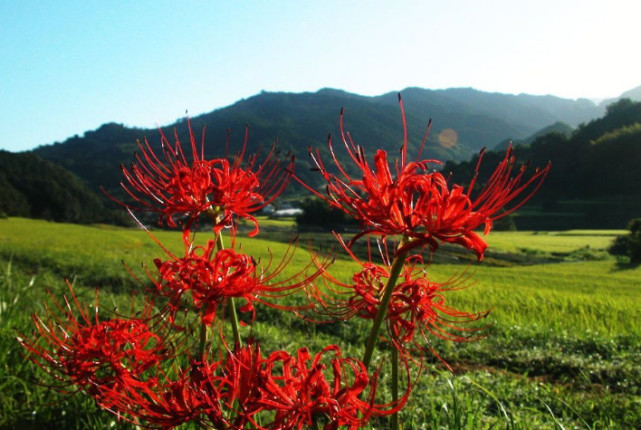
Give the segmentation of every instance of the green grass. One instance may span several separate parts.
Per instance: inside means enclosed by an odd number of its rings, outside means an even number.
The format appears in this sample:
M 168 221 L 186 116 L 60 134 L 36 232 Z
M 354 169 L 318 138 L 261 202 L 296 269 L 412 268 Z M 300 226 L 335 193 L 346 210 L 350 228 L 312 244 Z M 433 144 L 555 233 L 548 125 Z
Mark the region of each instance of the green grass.
M 590 331 L 612 336 L 627 334 L 641 337 L 641 324 L 631 324 L 632 320 L 641 322 L 641 309 L 636 305 L 641 297 L 640 285 L 641 269 L 618 270 L 612 260 L 586 261 L 498 268 L 480 265 L 472 268 L 474 283 L 470 288 L 456 293 L 453 298 L 457 305 L 479 309 L 493 308 L 492 320 L 501 325 L 535 325 L 544 330 L 564 331 L 577 333 Z M 434 265 L 430 273 L 439 281 L 462 267 L 451 265 Z
M 547 252 L 568 253 L 587 246 L 593 249 L 602 250 L 607 249 L 617 235 L 625 234 L 626 230 L 569 230 L 560 232 L 505 232 L 501 231 L 497 232 L 493 232 L 487 237 L 489 245 L 493 249 L 498 249 L 511 252 L 526 249 L 537 250 Z
M 260 227 L 265 229 L 274 228 L 278 228 L 282 229 L 285 228 L 290 229 L 294 229 L 296 226 L 295 217 L 289 217 L 271 218 L 264 216 L 257 217 Z M 245 222 L 248 226 L 250 223 Z
M 439 281 L 466 270 L 474 281 L 468 288 L 448 294 L 446 300 L 458 309 L 477 310 L 493 309 L 486 321 L 492 325 L 486 339 L 471 343 L 454 344 L 435 340 L 433 346 L 454 369 L 454 373 L 447 372 L 439 361 L 429 356 L 422 378 L 413 389 L 412 398 L 401 417 L 406 429 L 549 428 L 634 428 L 641 419 L 641 268 L 621 268 L 610 256 L 593 262 L 575 253 L 589 245 L 591 251 L 604 250 L 619 231 L 569 231 L 543 234 L 528 232 L 493 232 L 487 238 L 495 258 L 501 259 L 501 253 L 521 255 L 525 260 L 536 254 L 563 255 L 556 263 L 523 265 L 433 264 L 426 269 L 432 279 Z M 142 288 L 123 267 L 122 260 L 136 273 L 142 274 L 140 263 L 150 264 L 164 253 L 144 231 L 101 226 L 78 226 L 14 218 L 0 219 L 0 418 L 0 428 L 107 428 L 117 423 L 111 415 L 100 411 L 81 395 L 67 396 L 37 385 L 36 380 L 51 381 L 26 359 L 14 337 L 32 332 L 31 312 L 42 312 L 46 286 L 57 295 L 66 291 L 65 277 L 74 283 L 81 300 L 93 301 L 93 287 L 100 288 L 101 302 L 106 310 L 127 305 L 130 291 Z M 315 351 L 330 343 L 337 343 L 349 353 L 360 357 L 367 324 L 362 321 L 315 326 L 290 314 L 259 307 L 253 334 L 259 336 L 265 351 L 306 346 Z M 258 239 L 238 238 L 245 250 L 264 261 L 269 258 L 268 247 L 278 261 L 288 244 L 261 238 L 272 229 L 291 230 L 291 221 L 276 220 L 265 227 Z M 183 252 L 179 232 L 152 232 L 171 252 Z M 338 258 L 331 270 L 337 277 L 348 280 L 358 265 Z M 302 243 L 287 271 L 291 274 L 308 261 L 307 243 Z M 386 397 L 387 368 L 382 364 L 380 385 Z M 374 354 L 378 363 L 384 363 L 385 349 Z M 374 421 L 371 428 L 386 428 L 386 421 Z M 200 243 L 209 237 L 205 231 L 196 237 Z

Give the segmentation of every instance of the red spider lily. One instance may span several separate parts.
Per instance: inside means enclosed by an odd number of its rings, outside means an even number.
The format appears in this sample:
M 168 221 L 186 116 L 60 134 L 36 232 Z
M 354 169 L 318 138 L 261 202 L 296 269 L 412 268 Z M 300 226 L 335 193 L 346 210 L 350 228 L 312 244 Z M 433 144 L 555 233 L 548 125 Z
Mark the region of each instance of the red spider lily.
M 168 357 L 167 350 L 162 338 L 150 329 L 147 309 L 142 318 L 123 319 L 119 318 L 103 321 L 98 320 L 97 303 L 94 318 L 91 318 L 87 308 L 79 303 L 70 285 L 71 298 L 76 310 L 75 312 L 66 296 L 63 305 L 54 300 L 54 304 L 61 316 L 49 309 L 47 320 L 43 320 L 37 315 L 32 316 L 38 332 L 38 338 L 34 340 L 21 337 L 19 341 L 32 354 L 31 359 L 66 385 L 75 385 L 78 389 L 83 389 L 98 399 L 102 398 L 105 390 L 118 390 L 140 379 L 146 372 L 151 370 L 160 362 Z
M 135 159 L 130 168 L 121 167 L 125 180 L 121 185 L 125 192 L 137 202 L 133 207 L 113 199 L 131 209 L 151 211 L 160 213 L 160 222 L 172 227 L 176 226 L 175 216 L 187 215 L 186 230 L 203 213 L 207 213 L 215 222 L 214 229 L 216 233 L 226 226 L 233 225 L 235 216 L 249 219 L 256 226 L 249 236 L 255 235 L 258 231 L 258 222 L 251 214 L 263 208 L 274 200 L 284 189 L 290 178 L 293 168 L 294 156 L 288 156 L 286 160 L 278 160 L 274 145 L 260 164 L 257 153 L 251 154 L 243 164 L 248 142 L 248 127 L 246 131 L 242 149 L 231 162 L 224 158 L 206 159 L 204 153 L 204 134 L 198 150 L 195 136 L 188 121 L 192 157 L 186 157 L 176 132 L 173 146 L 161 131 L 161 154 L 157 154 L 146 140 L 138 143 L 140 154 L 135 154 Z
M 237 417 L 235 421 L 236 425 L 241 426 L 249 422 L 257 425 L 252 417 L 262 410 L 262 406 L 258 402 L 260 395 L 259 387 L 261 379 L 260 377 L 261 369 L 265 361 L 261 355 L 260 349 L 257 343 L 250 341 L 246 346 L 240 347 L 228 353 L 224 368 L 225 378 L 223 389 L 226 395 L 227 402 L 234 411 Z
M 350 429 L 355 429 L 364 425 L 375 415 L 390 415 L 402 408 L 410 392 L 393 404 L 377 405 L 374 400 L 376 389 L 376 375 L 369 376 L 363 363 L 356 359 L 342 357 L 337 345 L 329 345 L 312 359 L 306 347 L 299 349 L 295 358 L 284 351 L 273 352 L 266 360 L 262 372 L 263 380 L 260 385 L 261 397 L 259 401 L 267 410 L 275 411 L 274 420 L 270 428 L 287 429 L 301 429 L 321 420 L 329 421 L 323 428 L 331 430 L 344 426 Z M 322 360 L 326 354 L 333 354 L 328 367 Z M 331 374 L 332 378 L 328 379 L 326 373 Z
M 470 327 L 465 325 L 486 317 L 490 311 L 472 313 L 458 310 L 446 304 L 445 292 L 466 287 L 464 276 L 453 278 L 444 283 L 431 282 L 425 276 L 410 268 L 406 268 L 403 275 L 403 281 L 396 286 L 388 307 L 387 320 L 388 331 L 397 348 L 402 352 L 408 352 L 407 346 L 410 342 L 420 350 L 428 349 L 447 366 L 450 367 L 430 345 L 429 335 L 455 342 L 466 342 L 478 340 L 483 336 L 478 334 L 488 326 L 478 326 Z M 417 330 L 423 341 L 415 337 Z
M 324 429 L 333 430 L 343 426 L 353 430 L 367 423 L 374 415 L 390 415 L 404 406 L 410 391 L 396 402 L 380 406 L 374 402 L 377 375 L 370 376 L 362 363 L 354 358 L 343 358 L 338 347 L 334 345 L 329 346 L 312 358 L 306 348 L 299 349 L 295 357 L 284 351 L 273 352 L 268 358 L 262 358 L 258 345 L 251 343 L 228 354 L 224 361 L 193 361 L 189 369 L 179 372 L 177 380 L 172 382 L 166 377 L 164 382 L 130 384 L 119 390 L 106 389 L 102 406 L 134 423 L 144 422 L 152 428 L 170 429 L 190 421 L 209 428 L 242 429 L 250 427 L 260 429 L 301 429 L 321 421 L 328 421 Z
M 207 412 L 208 420 L 211 424 L 215 424 L 211 418 L 211 411 L 215 412 L 222 404 L 227 413 L 226 428 L 234 429 L 255 428 L 266 428 L 257 422 L 256 417 L 264 408 L 259 402 L 261 394 L 259 388 L 263 380 L 261 376 L 261 370 L 265 362 L 261 355 L 259 346 L 254 342 L 250 340 L 246 346 L 238 347 L 233 351 L 228 351 L 225 361 L 217 364 L 198 363 L 192 370 L 191 383 L 195 390 L 203 394 L 203 407 Z
M 474 335 L 486 327 L 467 327 L 466 324 L 476 321 L 487 316 L 489 312 L 471 313 L 458 310 L 446 305 L 445 292 L 466 288 L 468 277 L 464 274 L 450 278 L 444 283 L 430 282 L 422 268 L 423 260 L 420 255 L 413 255 L 407 259 L 392 293 L 385 318 L 391 342 L 402 352 L 408 352 L 408 344 L 412 343 L 420 349 L 425 349 L 420 339 L 415 339 L 415 333 L 420 333 L 424 341 L 429 345 L 429 334 L 442 339 L 458 342 L 478 340 L 479 336 Z M 343 320 L 355 317 L 373 320 L 377 315 L 383 294 L 390 277 L 390 265 L 386 243 L 379 244 L 382 260 L 381 264 L 374 264 L 370 251 L 369 261 L 361 262 L 338 235 L 340 242 L 354 260 L 361 264 L 362 270 L 354 274 L 351 283 L 341 282 L 327 272 L 322 275 L 326 288 L 317 290 L 326 292 L 316 298 L 318 305 L 314 310 L 318 315 Z M 439 359 L 438 354 L 432 350 Z
M 240 312 L 255 312 L 254 301 L 282 310 L 298 311 L 311 305 L 293 306 L 284 306 L 273 303 L 275 299 L 291 294 L 310 285 L 313 280 L 323 272 L 328 263 L 323 263 L 310 275 L 306 274 L 313 262 L 304 267 L 297 273 L 288 277 L 280 276 L 292 260 L 296 247 L 291 244 L 280 262 L 274 262 L 271 254 L 266 264 L 261 266 L 250 256 L 236 252 L 233 248 L 216 250 L 216 241 L 209 240 L 206 246 L 198 246 L 187 249 L 185 257 L 179 258 L 168 252 L 170 259 L 165 261 L 156 258 L 155 263 L 160 275 L 160 280 L 155 283 L 157 293 L 169 298 L 169 312 L 173 322 L 177 312 L 184 307 L 183 295 L 189 291 L 195 308 L 202 311 L 202 322 L 207 325 L 211 325 L 215 318 L 218 309 L 225 299 L 235 297 L 244 299 L 245 305 L 240 308 Z
M 238 350 L 228 353 L 225 361 L 210 361 L 203 357 L 201 361 L 191 360 L 191 365 L 186 369 L 176 371 L 177 376 L 174 381 L 169 375 L 163 374 L 156 384 L 150 383 L 130 384 L 120 390 L 107 390 L 104 396 L 106 400 L 101 402 L 102 406 L 134 423 L 144 422 L 151 427 L 156 428 L 170 429 L 188 422 L 196 423 L 207 428 L 243 429 L 261 407 L 250 410 L 246 407 L 256 404 L 258 394 L 257 387 L 259 365 L 263 363 L 258 348 L 250 344 Z
M 301 184 L 334 207 L 340 209 L 361 222 L 363 230 L 357 237 L 364 235 L 404 235 L 409 242 L 398 253 L 426 245 L 435 250 L 441 242 L 457 243 L 475 252 L 481 261 L 487 243 L 473 230 L 484 224 L 484 234 L 490 233 L 492 222 L 511 213 L 527 201 L 539 188 L 549 169 L 549 165 L 541 170 L 537 169 L 529 179 L 525 179 L 526 166 L 520 167 L 517 174 L 511 177 L 516 162 L 511 146 L 487 183 L 475 197 L 471 196 L 482 157 L 481 153 L 474 177 L 466 192 L 460 185 L 449 186 L 448 181 L 441 173 L 428 171 L 430 163 L 441 163 L 434 160 L 419 160 L 428 134 L 422 142 L 416 161 L 407 163 L 408 136 L 402 100 L 399 95 L 404 137 L 399 159 L 393 163 L 394 169 L 390 168 L 387 152 L 379 149 L 374 156 L 372 168 L 367 160 L 363 147 L 356 145 L 349 134 L 344 131 L 342 110 L 340 117 L 340 128 L 342 140 L 348 155 L 361 173 L 361 178 L 351 177 L 335 155 L 331 135 L 328 142 L 329 149 L 340 176 L 329 172 L 321 159 L 319 150 L 313 151 L 310 147 L 310 155 L 316 167 L 327 183 L 327 194 L 320 193 L 296 178 Z M 508 206 L 520 196 L 520 200 Z
M 151 378 L 146 381 L 139 381 L 125 385 L 119 389 L 105 388 L 101 399 L 98 400 L 99 405 L 121 418 L 138 425 L 144 422 L 146 428 L 155 428 L 170 429 L 189 422 L 203 423 L 206 419 L 216 423 L 217 428 L 225 428 L 220 405 L 215 412 L 207 408 L 203 399 L 203 393 L 193 387 L 190 380 L 191 371 L 180 371 L 176 380 L 172 381 L 163 371 L 160 378 Z M 208 411 L 210 416 L 203 418 Z

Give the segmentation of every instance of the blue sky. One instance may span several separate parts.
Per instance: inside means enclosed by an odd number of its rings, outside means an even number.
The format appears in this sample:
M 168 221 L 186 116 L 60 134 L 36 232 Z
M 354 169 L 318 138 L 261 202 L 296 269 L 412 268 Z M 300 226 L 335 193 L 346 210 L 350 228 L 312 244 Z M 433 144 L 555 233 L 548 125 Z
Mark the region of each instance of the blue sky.
M 623 1 L 556 0 L 518 1 L 304 1 L 171 1 L 157 0 L 71 1 L 1 0 L 0 5 L 0 122 L 2 129 L 1 149 L 19 151 L 58 141 L 113 121 L 132 126 L 151 127 L 170 123 L 186 114 L 195 115 L 231 104 L 265 90 L 299 92 L 332 87 L 370 96 L 411 86 L 428 88 L 471 87 L 487 91 L 510 93 L 551 94 L 569 98 L 610 98 L 641 84 L 641 59 L 639 55 L 641 3 L 635 0 Z

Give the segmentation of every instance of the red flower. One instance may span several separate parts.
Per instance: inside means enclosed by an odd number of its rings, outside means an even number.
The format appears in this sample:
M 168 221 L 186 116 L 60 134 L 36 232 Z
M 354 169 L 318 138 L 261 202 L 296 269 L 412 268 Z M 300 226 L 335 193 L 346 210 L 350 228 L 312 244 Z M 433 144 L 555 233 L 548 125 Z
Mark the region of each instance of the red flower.
M 458 310 L 446 304 L 445 292 L 466 287 L 464 276 L 453 278 L 444 283 L 437 283 L 429 281 L 421 271 L 410 266 L 405 268 L 402 282 L 396 285 L 389 304 L 387 315 L 387 324 L 390 337 L 401 352 L 407 352 L 410 342 L 420 350 L 431 350 L 440 360 L 440 356 L 430 345 L 429 335 L 455 342 L 467 342 L 477 340 L 482 337 L 477 334 L 488 326 L 466 326 L 470 323 L 486 317 L 490 311 L 472 313 Z M 420 334 L 422 339 L 417 339 L 415 334 Z
M 155 386 L 148 384 L 131 384 L 118 391 L 110 390 L 105 397 L 109 399 L 109 405 L 101 404 L 116 413 L 125 414 L 130 421 L 138 423 L 142 420 L 154 428 L 158 427 L 168 429 L 190 422 L 196 423 L 206 428 L 243 429 L 258 410 L 244 410 L 259 395 L 257 389 L 249 390 L 257 384 L 256 374 L 259 369 L 254 366 L 247 369 L 244 367 L 252 362 L 245 359 L 254 357 L 253 349 L 249 346 L 233 353 L 229 351 L 226 361 L 208 361 L 204 356 L 201 361 L 192 360 L 190 367 L 178 370 L 174 381 L 168 374 Z M 257 367 L 262 362 L 258 354 Z
M 255 424 L 253 417 L 262 410 L 262 406 L 258 402 L 260 395 L 259 387 L 260 383 L 260 372 L 264 362 L 258 345 L 250 341 L 246 346 L 237 349 L 228 353 L 224 368 L 225 380 L 223 387 L 226 395 L 227 402 L 238 418 L 235 420 L 235 424 L 241 427 L 248 422 Z
M 399 159 L 390 167 L 387 152 L 379 149 L 374 156 L 372 167 L 367 160 L 363 147 L 356 145 L 343 127 L 343 110 L 340 117 L 341 136 L 348 155 L 361 173 L 359 178 L 352 177 L 342 165 L 335 154 L 331 138 L 329 138 L 329 148 L 340 175 L 333 174 L 327 169 L 321 159 L 319 150 L 309 152 L 315 165 L 327 183 L 327 195 L 313 189 L 297 178 L 305 187 L 335 207 L 340 209 L 361 222 L 363 230 L 357 237 L 364 235 L 404 235 L 410 243 L 398 253 L 428 244 L 433 251 L 443 242 L 456 243 L 474 251 L 481 260 L 488 244 L 473 230 L 484 224 L 485 235 L 491 230 L 492 222 L 511 213 L 528 200 L 541 184 L 549 169 L 549 165 L 533 174 L 528 180 L 524 178 L 526 167 L 521 167 L 515 177 L 510 177 L 516 161 L 510 147 L 488 182 L 476 197 L 471 196 L 476 178 L 476 173 L 466 192 L 461 186 L 454 185 L 450 188 L 448 182 L 440 172 L 429 172 L 429 164 L 440 162 L 433 160 L 419 160 L 427 135 L 423 141 L 416 161 L 407 163 L 407 129 L 402 102 L 399 95 L 404 137 Z M 520 200 L 507 206 L 521 195 Z M 477 171 L 482 158 L 481 154 Z
M 181 372 L 176 381 L 172 381 L 165 375 L 161 378 L 144 381 L 134 384 L 128 384 L 119 389 L 104 389 L 103 399 L 98 404 L 119 417 L 138 425 L 144 422 L 147 428 L 154 428 L 171 429 L 189 422 L 202 422 L 202 415 L 204 411 L 201 393 L 192 388 L 189 377 L 189 372 Z M 215 419 L 219 425 L 223 421 L 221 412 Z
M 130 168 L 121 167 L 126 181 L 121 184 L 126 193 L 138 203 L 134 207 L 117 201 L 133 210 L 146 210 L 160 213 L 160 221 L 172 227 L 176 226 L 175 216 L 186 215 L 186 230 L 201 213 L 207 213 L 215 222 L 214 228 L 216 232 L 226 226 L 233 225 L 235 216 L 249 219 L 256 226 L 250 237 L 258 233 L 258 223 L 251 214 L 263 208 L 270 203 L 281 193 L 288 182 L 293 168 L 294 157 L 288 157 L 286 161 L 278 160 L 274 145 L 260 165 L 257 153 L 251 154 L 243 165 L 248 139 L 247 129 L 242 149 L 231 162 L 224 158 L 206 159 L 204 153 L 204 135 L 199 149 L 188 120 L 191 149 L 191 157 L 186 156 L 176 134 L 174 146 L 161 132 L 161 155 L 157 154 L 146 140 L 138 143 L 140 150 Z
M 245 429 L 247 423 L 253 423 L 252 416 L 260 410 L 260 406 L 256 407 L 256 400 L 259 394 L 257 388 L 257 374 L 262 361 L 258 348 L 249 345 L 236 351 L 228 353 L 225 361 L 210 361 L 203 357 L 201 361 L 191 360 L 190 367 L 172 372 L 175 376 L 164 374 L 158 378 L 155 384 L 147 383 L 130 384 L 118 390 L 106 390 L 102 406 L 134 423 L 145 422 L 153 428 L 170 429 L 188 422 L 196 423 L 206 428 Z
M 377 375 L 370 376 L 362 363 L 354 358 L 343 358 L 338 347 L 334 345 L 329 346 L 312 358 L 306 348 L 299 349 L 295 357 L 284 351 L 275 351 L 267 358 L 263 358 L 257 345 L 251 343 L 228 354 L 222 361 L 192 361 L 190 369 L 179 371 L 175 382 L 167 378 L 155 385 L 148 383 L 130 384 L 119 390 L 107 389 L 104 397 L 109 401 L 101 405 L 133 422 L 145 421 L 149 426 L 170 429 L 190 421 L 210 428 L 243 429 L 249 426 L 261 429 L 303 429 L 317 422 L 326 422 L 325 429 L 334 430 L 342 426 L 353 429 L 363 426 L 374 416 L 390 415 L 403 407 L 409 395 L 409 388 L 403 397 L 396 402 L 380 405 L 374 402 Z
M 355 358 L 342 358 L 339 347 L 331 344 L 312 358 L 306 348 L 299 349 L 295 358 L 284 351 L 273 352 L 265 361 L 260 388 L 261 396 L 259 402 L 267 410 L 275 411 L 274 420 L 270 428 L 287 429 L 302 429 L 318 421 L 326 420 L 325 430 L 338 429 L 341 425 L 353 430 L 367 423 L 373 415 L 390 415 L 402 408 L 407 399 L 408 393 L 395 404 L 379 405 L 375 404 L 374 399 L 376 388 L 376 375 L 370 376 L 363 364 Z M 328 366 L 323 360 L 326 354 L 333 354 Z M 331 379 L 327 378 L 326 373 L 331 374 Z
M 485 317 L 489 312 L 470 313 L 458 310 L 446 304 L 445 292 L 466 288 L 467 275 L 463 274 L 452 278 L 443 283 L 430 282 L 422 268 L 423 260 L 420 255 L 413 255 L 407 259 L 392 293 L 385 317 L 389 338 L 400 352 L 407 353 L 411 343 L 420 350 L 426 349 L 423 344 L 430 345 L 429 334 L 442 339 L 458 342 L 478 340 L 479 336 L 473 335 L 486 327 L 469 327 L 465 325 Z M 326 292 L 316 298 L 318 305 L 314 310 L 318 315 L 341 320 L 356 317 L 373 320 L 377 316 L 383 294 L 390 277 L 390 264 L 386 246 L 381 243 L 382 264 L 375 264 L 370 253 L 369 261 L 363 262 L 341 241 L 350 256 L 362 266 L 362 270 L 354 274 L 351 283 L 341 282 L 326 272 L 322 275 L 326 286 L 317 290 Z M 421 334 L 422 340 L 415 337 L 416 333 Z
M 224 363 L 218 368 L 220 375 L 218 389 L 220 393 L 219 397 L 207 395 L 205 402 L 210 407 L 215 409 L 217 405 L 224 404 L 227 411 L 231 412 L 229 422 L 229 428 L 245 429 L 249 423 L 256 428 L 264 428 L 264 419 L 260 419 L 263 425 L 258 424 L 256 417 L 264 408 L 259 402 L 261 394 L 259 388 L 262 381 L 261 370 L 266 360 L 261 355 L 259 345 L 250 340 L 247 345 L 228 352 Z M 202 392 L 208 392 L 209 381 L 216 380 L 216 376 L 212 371 L 212 366 L 205 366 L 198 370 L 199 377 L 192 377 L 192 382 Z
M 80 304 L 69 286 L 73 303 L 78 311 L 74 311 L 66 296 L 64 306 L 54 300 L 54 304 L 63 316 L 57 315 L 50 310 L 46 321 L 33 314 L 33 318 L 38 332 L 38 338 L 34 340 L 23 338 L 19 339 L 22 344 L 32 355 L 31 359 L 66 385 L 74 385 L 79 389 L 83 389 L 98 399 L 102 399 L 105 390 L 119 390 L 128 385 L 141 380 L 148 370 L 152 373 L 155 366 L 168 356 L 165 345 L 161 337 L 152 331 L 149 325 L 146 310 L 142 318 L 123 319 L 119 318 L 99 322 L 97 311 L 97 303 L 94 319 L 90 318 L 88 309 Z
M 254 303 L 258 302 L 274 308 L 296 311 L 309 306 L 280 306 L 272 300 L 291 294 L 309 285 L 325 268 L 322 262 L 320 266 L 312 275 L 305 274 L 312 262 L 290 277 L 280 277 L 281 273 L 293 258 L 296 247 L 291 244 L 280 262 L 274 263 L 271 257 L 264 266 L 260 266 L 251 256 L 239 253 L 232 249 L 217 250 L 215 241 L 209 240 L 206 246 L 197 246 L 187 250 L 185 257 L 178 258 L 170 254 L 171 259 L 164 261 L 156 258 L 155 263 L 160 274 L 160 281 L 155 284 L 157 293 L 169 298 L 169 309 L 172 320 L 180 309 L 184 308 L 183 294 L 190 292 L 193 305 L 197 310 L 202 310 L 202 322 L 210 326 L 215 318 L 218 307 L 229 297 L 243 298 L 245 303 L 240 312 L 254 312 Z

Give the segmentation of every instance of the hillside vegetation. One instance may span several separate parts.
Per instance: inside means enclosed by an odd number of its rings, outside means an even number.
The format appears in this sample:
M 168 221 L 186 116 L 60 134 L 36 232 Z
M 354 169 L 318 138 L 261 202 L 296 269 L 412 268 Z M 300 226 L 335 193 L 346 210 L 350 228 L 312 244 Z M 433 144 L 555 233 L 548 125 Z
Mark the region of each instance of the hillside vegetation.
M 508 138 L 516 141 L 518 159 L 541 167 L 551 160 L 553 168 L 532 204 L 517 213 L 516 226 L 520 229 L 622 228 L 641 213 L 641 182 L 640 143 L 641 104 L 624 99 L 609 106 L 604 116 L 594 119 L 603 109 L 585 101 L 573 102 L 552 97 L 516 96 L 484 93 L 470 89 L 455 89 L 434 91 L 412 88 L 403 91 L 410 141 L 410 154 L 416 154 L 430 114 L 434 121 L 424 157 L 450 161 L 443 170 L 453 172 L 455 182 L 463 183 L 471 179 L 480 146 L 499 147 L 499 151 L 485 155 L 480 179 L 501 159 Z M 319 148 L 322 156 L 329 157 L 325 138 L 330 131 L 339 142 L 338 121 L 340 106 L 345 107 L 345 127 L 371 158 L 378 147 L 395 153 L 403 137 L 396 94 L 366 97 L 324 88 L 316 93 L 263 93 L 222 109 L 190 119 L 198 142 L 206 125 L 205 146 L 208 156 L 224 156 L 228 140 L 230 154 L 239 150 L 244 140 L 245 125 L 249 124 L 249 152 L 267 148 L 278 138 L 280 151 L 297 153 L 296 174 L 313 186 L 320 185 L 320 176 L 310 170 L 308 147 Z M 51 163 L 46 165 L 32 154 L 15 158 L 9 153 L 2 154 L 5 164 L 0 175 L 0 191 L 6 209 L 0 209 L 7 214 L 74 222 L 113 222 L 114 218 L 103 206 L 115 208 L 100 191 L 101 186 L 114 196 L 124 197 L 119 185 L 122 176 L 119 165 L 130 163 L 137 148 L 136 141 L 147 137 L 152 146 L 159 147 L 160 134 L 158 130 L 135 129 L 112 123 L 63 142 L 38 148 L 34 152 Z M 182 120 L 166 128 L 165 133 L 173 140 L 173 128 L 182 142 L 188 143 L 186 120 Z M 289 199 L 300 199 L 302 188 L 292 183 L 286 192 Z M 35 186 L 36 179 L 20 170 L 34 170 L 53 179 L 39 179 L 44 184 Z M 81 182 L 87 187 L 80 191 L 62 191 L 60 184 L 80 190 Z M 337 158 L 343 160 L 346 155 L 337 144 Z M 570 126 L 587 120 L 572 131 Z
M 53 221 L 83 223 L 98 222 L 123 223 L 125 219 L 119 214 L 106 209 L 104 200 L 94 192 L 89 189 L 86 184 L 76 176 L 63 168 L 43 159 L 38 155 L 30 153 L 15 154 L 5 151 L 0 151 L 0 214 L 44 219 Z
M 374 97 L 367 97 L 332 89 L 324 89 L 314 93 L 275 93 L 265 92 L 220 109 L 190 118 L 199 142 L 202 128 L 206 126 L 206 151 L 211 157 L 224 155 L 228 128 L 231 152 L 239 149 L 244 138 L 245 124 L 249 125 L 249 149 L 253 151 L 260 147 L 270 147 L 277 138 L 281 152 L 293 152 L 297 157 L 297 173 L 313 183 L 317 178 L 309 172 L 308 147 L 320 147 L 326 153 L 326 138 L 329 132 L 338 138 L 339 110 L 344 107 L 346 129 L 352 133 L 353 138 L 371 152 L 376 148 L 396 152 L 401 143 L 402 131 L 396 92 Z M 586 100 L 574 101 L 551 97 L 486 93 L 468 88 L 441 90 L 409 88 L 402 91 L 405 104 L 411 145 L 416 151 L 425 132 L 429 118 L 434 119 L 430 142 L 423 156 L 443 160 L 467 160 L 483 146 L 492 147 L 503 140 L 526 138 L 542 128 L 559 121 L 567 123 L 573 126 L 601 115 L 604 109 Z M 43 146 L 35 150 L 39 155 L 68 169 L 85 180 L 94 191 L 103 186 L 112 192 L 117 192 L 120 178 L 119 166 L 131 162 L 135 148 L 135 141 L 146 136 L 152 145 L 159 145 L 160 135 L 157 129 L 134 129 L 115 124 L 106 124 L 96 130 L 87 132 L 82 136 L 75 136 L 61 143 Z M 163 128 L 171 139 L 175 130 L 181 141 L 188 142 L 186 121 L 180 120 Z M 456 140 L 446 144 L 439 144 L 439 135 L 445 130 L 455 131 Z
M 544 184 L 533 199 L 537 206 L 530 206 L 528 210 L 520 211 L 516 219 L 517 226 L 524 229 L 625 228 L 629 220 L 641 214 L 641 124 L 641 103 L 624 99 L 609 106 L 605 115 L 578 127 L 570 136 L 555 132 L 538 137 L 530 145 L 518 145 L 515 150 L 519 160 L 528 160 L 532 166 L 543 166 L 549 159 L 552 163 L 552 168 Z M 451 171 L 455 182 L 471 178 L 478 160 L 478 156 L 466 163 L 447 163 L 443 170 Z M 500 151 L 485 153 L 480 176 L 487 178 L 491 171 L 504 154 Z

